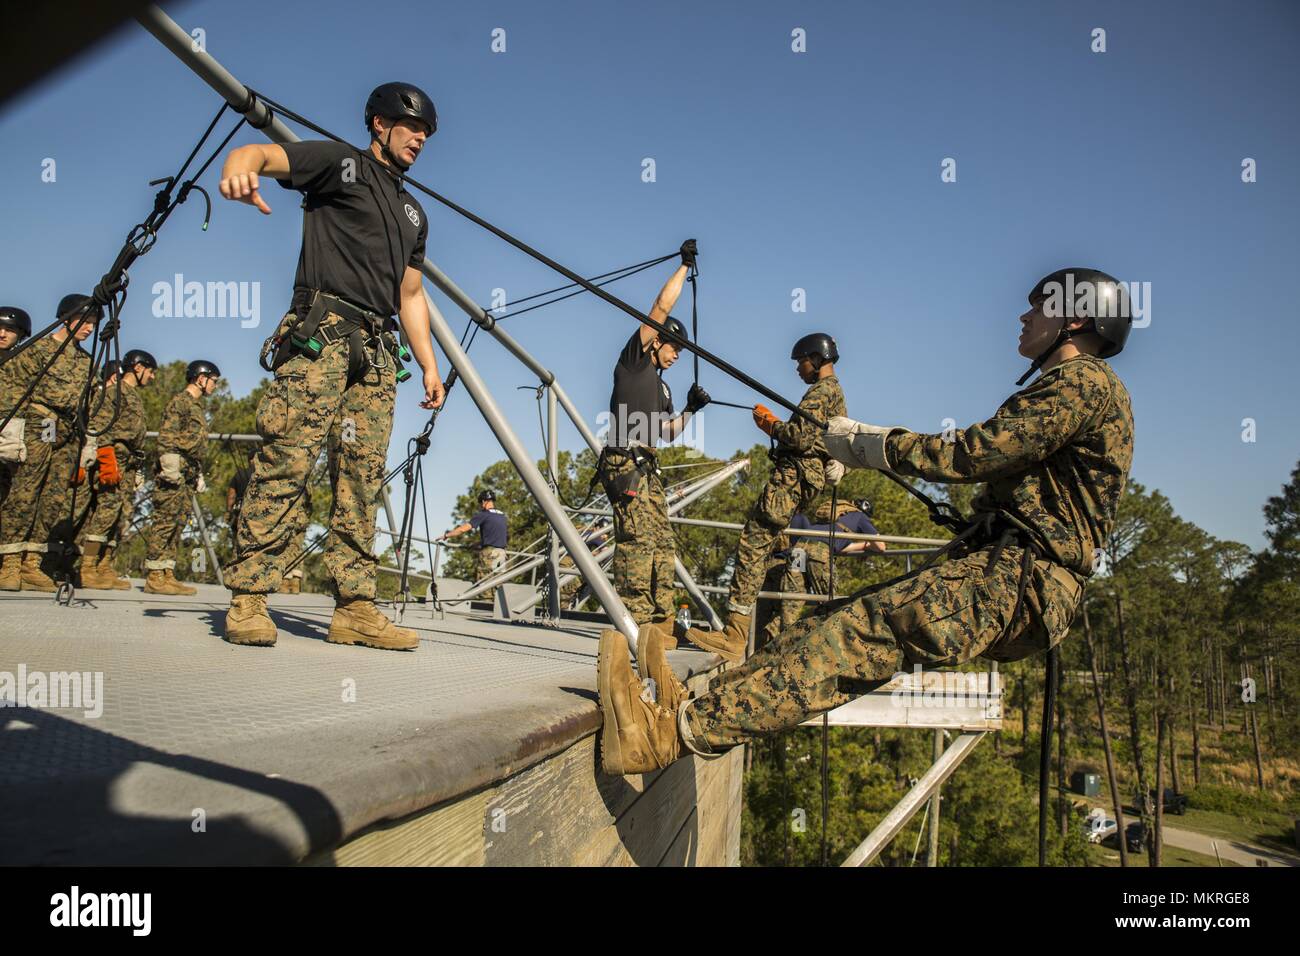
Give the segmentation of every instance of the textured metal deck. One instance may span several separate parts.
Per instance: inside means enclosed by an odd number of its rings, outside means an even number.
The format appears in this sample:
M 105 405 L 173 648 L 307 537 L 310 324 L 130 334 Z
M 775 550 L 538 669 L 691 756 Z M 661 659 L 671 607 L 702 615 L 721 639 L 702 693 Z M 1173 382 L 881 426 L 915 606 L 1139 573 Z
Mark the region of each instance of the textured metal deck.
M 0 863 L 284 863 L 336 845 L 372 822 L 403 816 L 499 781 L 575 743 L 600 725 L 595 692 L 596 628 L 592 625 L 541 626 L 450 615 L 438 621 L 425 606 L 409 605 L 403 625 L 417 628 L 422 644 L 413 654 L 334 645 L 323 641 L 333 603 L 319 595 L 273 596 L 269 604 L 281 634 L 275 648 L 233 647 L 219 638 L 229 592 L 207 585 L 194 598 L 147 595 L 134 592 L 78 592 L 77 607 L 58 607 L 48 595 L 0 592 L 0 682 L 56 672 L 103 674 L 102 714 L 87 716 L 84 708 L 28 707 L 0 709 Z M 670 655 L 682 676 L 708 667 L 716 658 L 689 650 Z

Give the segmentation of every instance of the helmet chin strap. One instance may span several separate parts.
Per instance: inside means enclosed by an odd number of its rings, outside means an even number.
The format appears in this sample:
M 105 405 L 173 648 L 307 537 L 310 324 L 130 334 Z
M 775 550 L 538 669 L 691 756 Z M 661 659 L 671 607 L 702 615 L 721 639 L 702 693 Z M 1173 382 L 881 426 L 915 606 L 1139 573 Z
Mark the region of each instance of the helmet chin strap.
M 390 126 L 384 139 L 381 143 L 381 150 L 391 163 L 399 169 L 404 172 L 409 169 L 409 165 L 402 163 L 390 149 L 389 145 L 393 128 Z
M 1026 382 L 1053 354 L 1076 334 L 1081 334 L 1090 330 L 1086 329 L 1072 330 L 1068 328 L 1068 324 L 1063 318 L 1062 327 L 1051 345 L 1037 357 L 1033 361 L 1030 367 L 1016 382 L 1017 387 L 1023 386 Z

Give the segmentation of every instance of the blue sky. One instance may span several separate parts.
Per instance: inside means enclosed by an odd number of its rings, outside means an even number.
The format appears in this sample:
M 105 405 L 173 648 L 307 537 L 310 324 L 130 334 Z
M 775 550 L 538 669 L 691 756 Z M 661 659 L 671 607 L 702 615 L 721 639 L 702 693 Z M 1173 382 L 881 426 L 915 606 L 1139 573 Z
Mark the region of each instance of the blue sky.
M 820 328 L 837 336 L 851 415 L 930 432 L 986 418 L 1011 391 L 1025 364 L 1014 351 L 1025 293 L 1041 275 L 1065 265 L 1098 266 L 1126 280 L 1152 283 L 1151 316 L 1114 364 L 1132 393 L 1138 435 L 1133 478 L 1169 495 L 1178 511 L 1217 536 L 1262 545 L 1262 501 L 1279 490 L 1299 456 L 1296 299 L 1281 286 L 1300 262 L 1296 47 L 1300 15 L 1291 3 L 585 3 L 318 3 L 309 8 L 232 0 L 171 5 L 181 26 L 205 30 L 207 49 L 240 79 L 359 143 L 367 91 L 388 79 L 410 79 L 435 97 L 442 125 L 412 173 L 579 272 L 593 274 L 671 251 L 687 236 L 699 239 L 702 343 L 793 399 L 802 391 L 787 355 L 794 338 Z M 89 289 L 153 199 L 146 181 L 174 172 L 220 100 L 134 22 L 0 113 L 5 228 L 0 229 L 0 298 L 45 320 L 64 291 Z M 271 218 L 219 200 L 209 231 L 200 232 L 201 202 L 182 207 L 132 273 L 123 347 L 148 347 L 162 359 L 204 357 L 217 361 L 240 394 L 261 377 L 256 350 L 288 300 L 301 229 L 295 194 L 270 187 Z M 517 319 L 509 330 L 555 371 L 591 421 L 607 405 L 612 364 L 632 320 L 586 296 Z M 481 303 L 502 287 L 512 300 L 561 283 L 553 273 L 429 199 L 431 258 Z M 478 471 L 503 454 L 463 392 L 441 420 L 426 467 L 435 526 Z M 262 327 L 241 329 L 238 318 L 155 318 L 151 288 L 179 273 L 188 281 L 260 282 Z M 530 374 L 482 334 L 471 352 L 524 441 L 541 455 Z M 745 412 L 717 407 L 705 413 L 705 450 L 722 456 L 761 438 Z M 391 461 L 424 421 L 414 383 L 400 389 Z M 667 267 L 614 286 L 616 293 L 646 309 Z M 748 390 L 707 368 L 701 378 L 716 398 L 752 403 Z M 667 376 L 680 403 L 691 380 L 686 359 Z M 792 289 L 806 289 L 807 313 L 791 312 Z M 1106 53 L 1090 52 L 1093 28 L 1106 29 Z M 1257 161 L 1258 182 L 1241 182 L 1243 158 Z M 956 159 L 957 182 L 940 182 L 943 159 Z M 793 29 L 806 30 L 807 53 L 791 52 Z M 493 29 L 505 29 L 506 53 L 490 51 Z M 56 182 L 41 182 L 44 159 L 56 160 Z M 656 182 L 641 181 L 645 157 L 656 160 Z M 437 297 L 458 333 L 464 316 Z M 1256 441 L 1241 441 L 1245 418 L 1255 420 Z

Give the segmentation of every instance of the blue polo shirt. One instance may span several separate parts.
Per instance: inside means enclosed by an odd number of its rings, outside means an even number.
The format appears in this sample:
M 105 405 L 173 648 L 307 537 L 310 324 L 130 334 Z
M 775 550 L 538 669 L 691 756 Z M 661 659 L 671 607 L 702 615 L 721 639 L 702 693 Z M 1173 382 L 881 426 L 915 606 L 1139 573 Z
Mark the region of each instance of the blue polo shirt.
M 879 533 L 868 517 L 862 511 L 852 511 L 842 515 L 837 523 L 836 534 L 843 532 L 874 535 Z M 830 531 L 830 524 L 811 524 L 805 515 L 796 514 L 790 522 L 790 529 L 806 529 L 826 532 Z M 791 535 L 792 545 L 799 546 L 803 541 L 829 544 L 829 539 L 820 537 L 798 536 Z M 835 543 L 835 554 L 841 554 L 853 541 L 836 537 Z
M 500 548 L 504 549 L 507 545 L 507 520 L 505 515 L 495 509 L 484 509 L 475 513 L 470 520 L 471 529 L 480 531 L 480 546 L 486 548 Z

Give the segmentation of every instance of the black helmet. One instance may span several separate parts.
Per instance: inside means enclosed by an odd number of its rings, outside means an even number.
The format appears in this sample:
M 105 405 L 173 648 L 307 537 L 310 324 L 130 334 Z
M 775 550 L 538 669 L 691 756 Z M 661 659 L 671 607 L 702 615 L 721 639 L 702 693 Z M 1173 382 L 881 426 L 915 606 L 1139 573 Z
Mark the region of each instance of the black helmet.
M 112 376 L 120 376 L 124 365 L 120 362 L 115 360 L 110 360 L 105 362 L 101 369 L 101 381 L 106 383 Z
M 219 378 L 221 374 L 219 368 L 213 363 L 206 360 L 196 360 L 189 363 L 186 370 L 186 379 L 187 383 L 194 383 L 201 375 L 208 375 L 214 377 Z
M 13 330 L 19 333 L 19 341 L 31 335 L 31 319 L 29 314 L 23 309 L 13 306 L 0 307 L 0 325 Z
M 853 504 L 858 510 L 869 518 L 873 516 L 874 507 L 872 503 L 869 499 L 864 498 L 854 500 Z
M 1131 305 L 1127 288 L 1111 275 L 1095 269 L 1078 267 L 1059 270 L 1039 280 L 1028 297 L 1031 304 L 1036 297 L 1048 295 L 1047 287 L 1052 284 L 1067 310 L 1065 316 L 1092 317 L 1092 325 L 1080 331 L 1094 332 L 1104 341 L 1098 357 L 1108 358 L 1118 354 L 1123 350 L 1132 327 Z M 1078 297 L 1075 289 L 1091 286 L 1091 296 L 1084 301 L 1093 303 L 1090 316 L 1088 308 L 1076 313 Z M 1063 334 L 1068 338 L 1070 333 L 1063 329 Z
M 815 332 L 804 336 L 797 341 L 791 350 L 791 359 L 796 360 L 809 356 L 819 358 L 824 363 L 829 363 L 833 364 L 839 360 L 839 354 L 834 338 L 827 333 Z
M 123 368 L 129 371 L 133 370 L 136 364 L 143 364 L 146 368 L 156 370 L 158 366 L 157 362 L 153 355 L 145 350 L 138 349 L 134 349 L 127 352 L 122 360 L 122 364 Z
M 373 135 L 372 128 L 373 118 L 377 116 L 392 119 L 407 117 L 420 120 L 428 124 L 430 136 L 437 130 L 437 114 L 432 100 L 418 87 L 408 83 L 394 82 L 377 86 L 367 99 L 364 116 L 366 130 Z
M 680 337 L 682 340 L 689 340 L 689 334 L 684 324 L 674 317 L 668 316 L 663 320 L 662 327 L 670 333 Z M 664 340 L 669 344 L 677 344 Z
M 480 493 L 479 498 L 480 505 L 481 504 L 488 501 L 494 501 L 495 497 L 494 492 L 490 490 L 485 490 Z
M 93 308 L 96 313 L 96 317 L 102 317 L 102 308 L 95 305 L 92 298 L 86 295 L 73 293 L 66 295 L 60 300 L 55 316 L 66 321 L 75 317 Z

